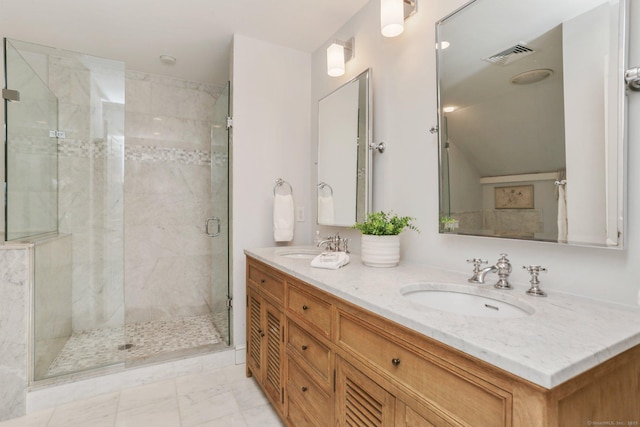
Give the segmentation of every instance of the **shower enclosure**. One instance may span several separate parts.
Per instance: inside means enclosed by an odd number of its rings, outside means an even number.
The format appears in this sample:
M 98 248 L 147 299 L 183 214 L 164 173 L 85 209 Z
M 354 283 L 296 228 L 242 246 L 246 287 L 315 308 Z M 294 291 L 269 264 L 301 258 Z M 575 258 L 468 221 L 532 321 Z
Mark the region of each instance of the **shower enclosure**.
M 218 350 L 230 345 L 228 230 L 228 130 L 216 124 L 228 109 L 228 86 L 223 90 L 207 88 L 203 97 L 210 111 L 195 120 L 152 111 L 157 104 L 149 100 L 149 114 L 140 113 L 141 95 L 128 87 L 147 82 L 157 91 L 168 86 L 184 91 L 193 89 L 194 84 L 169 81 L 163 78 L 127 72 L 121 62 L 5 39 L 5 138 L 5 241 L 32 242 L 34 253 L 31 332 L 32 381 L 109 367 L 119 368 Z M 142 226 L 135 221 L 141 211 L 159 217 L 164 204 L 176 203 L 159 192 L 156 178 L 144 175 L 152 170 L 161 175 L 165 169 L 188 177 L 185 181 L 203 190 L 191 201 L 188 196 L 197 193 L 193 188 L 177 189 L 185 209 L 206 204 L 198 223 L 192 226 L 197 254 L 175 244 L 171 256 L 148 249 L 155 243 L 152 231 L 147 236 L 136 233 Z M 205 150 L 160 147 L 158 132 L 149 133 L 143 123 L 157 124 L 164 120 L 165 125 L 213 128 Z M 175 261 L 194 258 L 203 265 L 197 278 L 185 274 L 180 283 L 163 283 L 146 268 L 168 259 L 179 276 L 181 272 Z M 206 216 L 220 217 L 220 234 L 209 238 L 202 224 Z M 188 289 L 196 296 L 176 308 L 166 301 L 176 294 L 189 294 Z M 167 220 L 156 228 L 171 233 L 182 228 Z M 136 257 L 136 248 L 144 248 L 146 258 Z M 157 289 L 168 286 L 162 302 Z M 152 204 L 142 208 L 135 203 L 142 199 Z M 195 182 L 206 168 L 205 182 Z M 125 87 L 127 94 L 131 107 L 125 103 Z M 125 145 L 125 134 L 133 143 Z

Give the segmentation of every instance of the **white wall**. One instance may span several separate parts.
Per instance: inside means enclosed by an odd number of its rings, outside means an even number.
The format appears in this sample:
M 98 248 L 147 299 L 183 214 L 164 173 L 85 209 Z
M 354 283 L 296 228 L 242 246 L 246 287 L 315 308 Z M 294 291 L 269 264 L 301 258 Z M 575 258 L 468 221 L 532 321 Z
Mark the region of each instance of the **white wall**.
M 317 132 L 315 120 L 318 99 L 370 66 L 373 72 L 374 141 L 385 141 L 388 148 L 383 155 L 376 154 L 374 164 L 374 210 L 394 210 L 401 214 L 417 217 L 422 233 L 405 232 L 402 236 L 403 259 L 457 271 L 470 272 L 466 259 L 477 256 L 494 262 L 501 252 L 507 252 L 514 266 L 512 280 L 516 283 L 528 283 L 527 273 L 519 267 L 526 264 L 541 264 L 550 270 L 542 279 L 542 286 L 548 290 L 565 292 L 632 305 L 636 303 L 640 286 L 640 228 L 635 218 L 640 217 L 640 170 L 630 166 L 628 174 L 628 204 L 627 249 L 623 251 L 608 249 L 563 246 L 557 244 L 438 234 L 438 165 L 437 136 L 429 134 L 429 128 L 436 124 L 436 95 L 435 22 L 464 4 L 466 0 L 421 0 L 417 14 L 406 21 L 405 32 L 395 39 L 385 39 L 379 33 L 379 1 L 370 2 L 348 23 L 331 38 L 347 39 L 354 35 L 356 57 L 347 64 L 347 74 L 339 79 L 326 76 L 325 53 L 329 40 L 313 54 L 312 71 L 312 147 L 316 146 Z M 640 3 L 631 1 L 631 21 L 636 23 L 630 33 L 631 65 L 640 66 Z M 640 122 L 629 120 L 629 165 L 640 164 Z M 629 98 L 629 117 L 640 117 L 640 94 L 634 93 Z M 315 183 L 315 171 L 311 171 L 312 188 Z M 323 233 L 336 230 L 322 228 Z
M 235 302 L 234 319 L 234 343 L 240 346 L 245 343 L 245 262 L 244 249 L 270 246 L 274 246 L 272 219 L 273 188 L 276 178 L 281 178 L 292 184 L 295 204 L 305 209 L 305 222 L 295 222 L 294 240 L 290 243 L 297 245 L 309 244 L 311 234 L 310 221 L 316 217 L 311 213 L 309 196 L 310 174 L 308 164 L 310 149 L 310 90 L 311 58 L 309 54 L 297 51 L 236 34 L 233 41 L 232 54 L 232 103 L 233 107 L 232 168 L 232 242 L 234 297 Z
M 605 184 L 601 177 L 606 176 L 605 165 L 605 155 L 602 142 L 605 138 L 604 120 L 598 120 L 606 115 L 602 103 L 597 101 L 605 97 L 605 85 L 592 85 L 587 82 L 604 81 L 606 64 L 601 61 L 609 47 L 606 36 L 609 31 L 608 3 L 563 24 L 563 50 L 565 101 L 565 133 L 567 192 L 568 241 L 602 243 L 602 231 L 606 229 L 605 210 L 595 208 L 606 204 Z

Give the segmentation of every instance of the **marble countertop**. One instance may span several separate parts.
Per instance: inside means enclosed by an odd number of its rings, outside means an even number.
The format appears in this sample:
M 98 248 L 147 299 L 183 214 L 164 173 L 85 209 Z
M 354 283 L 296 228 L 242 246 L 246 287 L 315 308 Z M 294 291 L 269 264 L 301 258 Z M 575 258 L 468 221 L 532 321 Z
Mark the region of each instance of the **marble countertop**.
M 528 287 L 516 286 L 511 290 L 493 289 L 494 275 L 487 276 L 488 285 L 474 285 L 467 283 L 468 275 L 446 271 L 423 265 L 403 263 L 393 268 L 373 268 L 362 265 L 358 254 L 350 254 L 351 262 L 339 270 L 312 268 L 309 259 L 291 258 L 280 255 L 296 248 L 290 247 L 271 247 L 245 250 L 246 254 L 329 293 L 482 360 L 541 386 L 550 389 L 626 350 L 640 344 L 640 310 L 615 304 L 552 292 L 545 298 L 530 297 L 524 293 Z M 463 285 L 478 288 L 478 292 L 529 307 L 534 310 L 533 314 L 520 318 L 498 319 L 460 315 L 420 306 L 401 295 L 400 287 L 418 283 L 434 283 L 454 289 Z

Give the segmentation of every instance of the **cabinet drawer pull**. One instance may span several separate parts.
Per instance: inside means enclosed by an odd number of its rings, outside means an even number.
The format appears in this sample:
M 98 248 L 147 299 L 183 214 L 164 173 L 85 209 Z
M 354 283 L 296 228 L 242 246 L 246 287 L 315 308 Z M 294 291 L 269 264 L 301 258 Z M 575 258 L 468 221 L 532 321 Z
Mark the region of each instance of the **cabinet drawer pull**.
M 303 351 L 307 350 L 308 348 L 308 346 L 306 345 L 302 345 L 301 348 Z
M 259 336 L 264 337 L 265 335 L 265 334 L 262 329 L 258 329 L 257 332 L 261 335 Z
M 306 309 L 307 311 L 309 307 L 307 305 L 303 305 L 302 308 L 302 310 L 306 311 Z
M 301 389 L 302 392 L 305 392 L 309 389 L 305 386 L 303 386 Z
M 394 358 L 393 360 L 392 358 L 392 362 L 391 360 L 393 366 L 398 366 L 400 363 L 401 362 L 399 358 Z

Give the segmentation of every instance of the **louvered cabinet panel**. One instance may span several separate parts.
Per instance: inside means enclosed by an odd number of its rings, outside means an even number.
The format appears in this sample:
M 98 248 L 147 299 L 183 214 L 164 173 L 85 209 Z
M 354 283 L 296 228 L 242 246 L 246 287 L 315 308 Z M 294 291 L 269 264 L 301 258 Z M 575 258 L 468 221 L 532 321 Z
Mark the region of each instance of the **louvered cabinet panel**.
M 247 327 L 247 365 L 253 376 L 259 379 L 262 377 L 262 343 L 265 335 L 262 323 L 262 298 L 249 289 L 247 299 L 248 304 L 247 311 L 249 320 Z
M 395 398 L 389 393 L 369 378 L 341 358 L 336 357 L 336 401 L 337 425 L 341 427 L 379 427 L 394 426 L 395 412 Z
M 280 407 L 284 403 L 284 399 L 282 385 L 282 364 L 284 353 L 283 332 L 283 314 L 273 306 L 267 302 L 263 300 L 264 306 L 266 333 L 265 338 L 262 363 L 264 368 L 264 388 L 266 393 L 271 397 L 273 402 L 279 402 Z
M 247 299 L 247 369 L 260 385 L 278 412 L 282 415 L 284 399 L 283 380 L 284 330 L 284 317 L 281 311 L 268 299 L 252 286 L 248 286 Z

